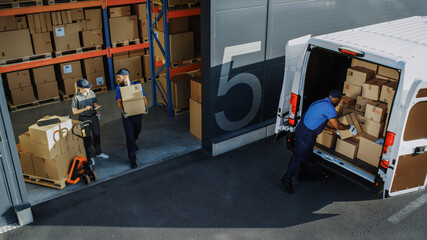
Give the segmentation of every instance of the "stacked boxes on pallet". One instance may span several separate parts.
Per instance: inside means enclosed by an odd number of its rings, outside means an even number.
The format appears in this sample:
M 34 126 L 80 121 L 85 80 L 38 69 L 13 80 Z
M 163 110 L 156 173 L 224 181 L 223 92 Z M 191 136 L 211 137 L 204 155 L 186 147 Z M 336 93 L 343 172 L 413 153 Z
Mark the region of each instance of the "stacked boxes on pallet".
M 51 180 L 63 180 L 67 175 L 69 171 L 71 163 L 76 156 L 86 156 L 82 139 L 75 136 L 71 133 L 72 124 L 76 124 L 71 119 L 54 116 L 47 116 L 39 120 L 45 120 L 53 118 L 60 118 L 60 123 L 40 127 L 36 124 L 30 126 L 29 131 L 19 136 L 20 148 L 19 154 L 23 173 L 29 175 Z
M 55 66 L 51 65 L 50 66 L 46 66 L 32 69 L 34 82 L 36 87 L 38 99 L 41 100 L 54 98 L 59 97 L 58 87 L 55 75 L 54 67 Z
M 102 22 L 101 11 L 100 9 L 88 9 L 84 10 L 84 15 L 76 13 L 74 14 L 76 19 L 77 23 L 79 23 L 81 27 L 82 41 L 83 47 L 90 47 L 99 46 L 103 45 Z
M 190 83 L 192 76 L 186 73 L 182 73 L 184 74 L 179 74 L 171 76 L 171 85 L 172 105 L 174 110 L 179 111 L 189 108 L 189 102 L 188 100 L 190 96 Z M 167 97 L 167 85 L 166 76 L 162 73 L 157 81 L 162 92 L 163 96 Z M 166 106 L 166 104 L 161 96 L 158 101 Z
M 51 33 L 53 30 L 51 15 L 50 13 L 40 13 L 36 14 L 28 14 L 27 16 L 28 24 L 33 42 L 34 50 L 34 54 L 41 54 L 46 53 L 50 54 L 53 50 L 52 49 Z
M 81 64 L 80 61 L 72 61 L 74 62 L 69 62 L 60 64 L 60 66 L 61 78 L 60 83 L 63 93 L 67 95 L 71 95 L 76 93 L 75 84 L 82 76 Z
M 103 58 L 101 57 L 95 57 L 97 58 L 92 58 L 83 60 L 84 65 L 85 77 L 93 86 L 92 88 L 95 89 L 99 88 L 104 87 L 106 86 L 105 75 Z
M 33 49 L 30 36 L 30 32 L 27 26 L 25 19 L 21 17 L 9 16 L 4 17 L 0 17 L 0 60 L 6 60 L 25 57 L 33 55 Z
M 339 115 L 343 115 L 338 119 L 345 124 L 353 124 L 357 128 L 358 136 L 352 136 L 348 130 L 344 131 L 339 131 L 339 138 L 325 131 L 320 134 L 317 139 L 317 143 L 332 149 L 335 147 L 335 151 L 351 159 L 357 158 L 374 167 L 378 166 L 382 149 L 383 138 L 385 135 L 388 122 L 388 116 L 391 110 L 393 100 L 398 83 L 399 74 L 397 70 L 355 59 L 352 59 L 352 65 L 347 71 L 347 77 L 344 86 L 343 92 L 346 94 L 336 109 Z
M 9 91 L 11 99 L 13 105 L 20 105 L 30 103 L 35 101 L 34 93 L 33 88 L 31 81 L 29 70 L 20 71 L 8 73 L 6 75 L 8 86 Z

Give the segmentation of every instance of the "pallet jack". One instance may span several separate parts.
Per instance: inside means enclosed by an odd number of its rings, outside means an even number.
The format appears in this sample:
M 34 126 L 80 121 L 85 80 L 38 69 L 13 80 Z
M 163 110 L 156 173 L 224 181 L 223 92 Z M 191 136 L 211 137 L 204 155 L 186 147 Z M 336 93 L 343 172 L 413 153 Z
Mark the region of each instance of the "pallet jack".
M 67 183 L 74 184 L 78 183 L 82 179 L 85 184 L 89 184 L 91 180 L 96 181 L 97 179 L 97 175 L 94 169 L 91 159 L 90 147 L 91 147 L 90 141 L 90 137 L 89 133 L 91 129 L 93 124 L 90 120 L 85 120 L 87 121 L 80 122 L 72 126 L 72 134 L 82 139 L 83 139 L 84 145 L 85 150 L 87 158 L 82 156 L 77 156 L 73 161 L 68 177 L 66 181 Z M 81 128 L 81 135 L 77 134 L 74 129 L 78 126 L 82 127 Z

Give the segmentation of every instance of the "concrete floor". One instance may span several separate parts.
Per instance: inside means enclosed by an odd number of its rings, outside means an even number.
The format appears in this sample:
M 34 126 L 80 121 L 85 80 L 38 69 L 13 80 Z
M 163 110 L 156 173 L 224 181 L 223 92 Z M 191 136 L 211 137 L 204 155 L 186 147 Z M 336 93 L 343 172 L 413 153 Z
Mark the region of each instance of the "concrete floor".
M 184 154 L 201 148 L 201 141 L 189 133 L 189 114 L 187 113 L 176 116 L 172 118 L 168 117 L 167 113 L 159 108 L 150 108 L 148 116 L 144 116 L 142 129 L 140 137 L 137 142 L 140 149 L 137 153 L 137 158 L 138 168 L 143 168 L 152 164 Z M 106 154 L 110 155 L 110 159 L 96 159 L 95 169 L 99 179 L 96 183 L 93 182 L 89 185 L 92 185 L 136 170 L 130 168 L 127 153 L 124 131 L 120 114 L 115 99 L 115 91 L 110 91 L 97 94 L 98 101 L 101 106 L 101 143 L 103 150 Z M 16 141 L 18 141 L 18 136 L 28 130 L 28 126 L 32 125 L 39 119 L 46 115 L 71 116 L 74 120 L 78 117 L 72 116 L 71 107 L 71 101 L 66 101 L 10 113 Z M 74 185 L 68 184 L 65 189 L 59 190 L 30 183 L 26 183 L 30 204 L 35 205 L 48 200 L 86 187 L 83 182 Z M 144 83 L 144 88 L 148 97 L 149 105 L 152 106 L 151 93 L 151 83 Z

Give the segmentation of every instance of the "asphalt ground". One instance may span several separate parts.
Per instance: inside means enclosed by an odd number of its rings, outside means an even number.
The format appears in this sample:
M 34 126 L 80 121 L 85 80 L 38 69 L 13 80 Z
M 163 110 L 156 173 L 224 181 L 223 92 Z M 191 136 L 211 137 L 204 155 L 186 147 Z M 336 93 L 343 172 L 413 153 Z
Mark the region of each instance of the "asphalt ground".
M 313 182 L 295 182 L 296 193 L 292 195 L 285 193 L 279 185 L 279 179 L 286 167 L 290 154 L 284 147 L 283 142 L 273 143 L 273 138 L 268 138 L 217 157 L 212 157 L 200 150 L 172 159 L 37 205 L 32 208 L 35 220 L 31 225 L 21 227 L 0 235 L 0 239 L 65 239 L 214 239 L 222 240 L 247 239 L 404 239 L 427 239 L 427 209 L 426 205 L 427 193 L 423 192 L 385 199 L 339 176 L 324 178 L 320 176 Z

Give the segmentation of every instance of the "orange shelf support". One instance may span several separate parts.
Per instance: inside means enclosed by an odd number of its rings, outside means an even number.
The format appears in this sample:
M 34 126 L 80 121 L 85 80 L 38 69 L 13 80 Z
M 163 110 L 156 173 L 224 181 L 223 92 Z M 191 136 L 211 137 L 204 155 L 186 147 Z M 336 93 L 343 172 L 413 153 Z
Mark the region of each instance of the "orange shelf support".
M 149 43 L 147 42 L 148 43 L 143 43 L 132 45 L 119 47 L 115 48 L 111 48 L 110 50 L 111 54 L 119 53 L 124 52 L 138 50 L 142 49 L 149 48 Z
M 183 17 L 192 16 L 200 15 L 201 13 L 201 12 L 200 8 L 193 8 L 195 9 L 177 10 L 172 10 L 167 12 L 168 19 L 177 18 Z
M 21 15 L 36 13 L 66 10 L 80 8 L 97 7 L 102 6 L 102 0 L 94 0 L 92 1 L 86 1 L 67 3 L 58 4 L 41 6 L 31 7 L 14 8 L 10 9 L 4 9 L 0 10 L 0 17 L 6 16 Z
M 31 61 L 17 64 L 2 66 L 0 66 L 0 73 L 4 73 L 22 70 L 39 67 L 55 64 L 85 59 L 90 58 L 107 55 L 107 50 L 98 50 L 96 51 L 81 53 L 70 55 L 60 57 L 41 60 Z
M 114 6 L 130 4 L 144 3 L 147 1 L 145 0 L 104 0 L 106 1 L 106 5 L 109 6 Z
M 170 75 L 176 75 L 178 74 L 187 72 L 197 70 L 201 68 L 201 63 L 193 63 L 195 64 L 187 65 L 175 68 L 170 68 Z

